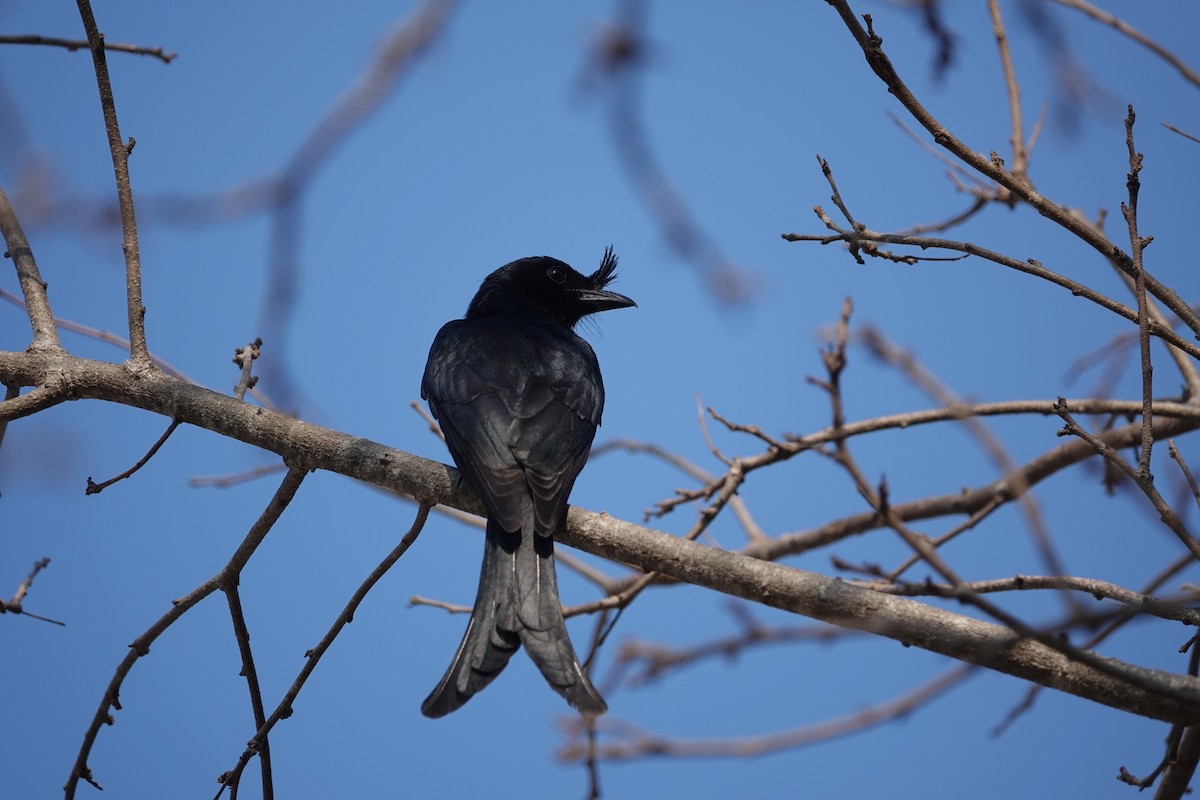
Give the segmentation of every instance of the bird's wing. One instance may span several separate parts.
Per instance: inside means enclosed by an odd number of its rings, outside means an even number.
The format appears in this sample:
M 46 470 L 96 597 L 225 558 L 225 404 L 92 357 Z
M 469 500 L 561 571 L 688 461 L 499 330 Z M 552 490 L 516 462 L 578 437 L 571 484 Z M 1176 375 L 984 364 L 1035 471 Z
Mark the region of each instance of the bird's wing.
M 421 389 L 441 425 L 456 464 L 480 494 L 489 512 L 507 531 L 519 530 L 531 510 L 536 533 L 550 536 L 560 523 L 572 485 L 587 459 L 603 407 L 603 388 L 595 355 L 588 344 L 569 331 L 533 326 L 518 327 L 463 320 L 446 324 L 435 338 Z

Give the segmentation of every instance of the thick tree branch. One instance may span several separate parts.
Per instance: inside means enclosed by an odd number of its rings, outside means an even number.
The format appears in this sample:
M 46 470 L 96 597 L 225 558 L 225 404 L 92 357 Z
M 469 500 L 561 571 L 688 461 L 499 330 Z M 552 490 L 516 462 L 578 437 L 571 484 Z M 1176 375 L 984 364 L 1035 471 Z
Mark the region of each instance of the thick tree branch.
M 1166 721 L 1193 724 L 1200 721 L 1200 680 L 1111 661 L 1113 670 L 1129 677 L 1128 682 L 1071 660 L 1059 652 L 1035 642 L 1017 640 L 1008 628 L 935 608 L 905 598 L 886 596 L 834 579 L 691 542 L 601 514 L 572 507 L 560 539 L 567 545 L 693 584 L 849 628 L 864 630 L 1012 675 L 1134 713 Z M 442 503 L 477 514 L 483 510 L 480 503 L 448 466 L 276 413 L 152 372 L 64 356 L 0 352 L 0 377 L 9 382 L 35 383 L 49 369 L 66 374 L 74 399 L 103 399 L 153 411 L 277 453 L 298 469 L 324 469 L 412 495 L 421 505 Z M 1158 418 L 1164 436 L 1198 425 L 1195 421 Z M 1092 454 L 1087 442 L 1072 442 L 1057 451 L 1073 446 Z

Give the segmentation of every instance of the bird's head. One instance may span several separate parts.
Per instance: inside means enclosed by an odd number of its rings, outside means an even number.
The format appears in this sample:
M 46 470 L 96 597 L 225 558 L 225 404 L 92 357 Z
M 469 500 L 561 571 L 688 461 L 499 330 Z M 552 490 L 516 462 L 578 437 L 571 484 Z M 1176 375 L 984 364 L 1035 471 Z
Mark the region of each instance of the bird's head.
M 545 256 L 523 258 L 501 267 L 486 278 L 470 304 L 466 315 L 468 319 L 500 314 L 514 314 L 524 316 L 548 316 L 568 327 L 574 327 L 584 316 L 606 310 L 636 306 L 634 300 L 605 288 L 615 277 L 617 259 L 610 246 L 605 252 L 600 267 L 589 276 L 585 276 L 560 260 Z

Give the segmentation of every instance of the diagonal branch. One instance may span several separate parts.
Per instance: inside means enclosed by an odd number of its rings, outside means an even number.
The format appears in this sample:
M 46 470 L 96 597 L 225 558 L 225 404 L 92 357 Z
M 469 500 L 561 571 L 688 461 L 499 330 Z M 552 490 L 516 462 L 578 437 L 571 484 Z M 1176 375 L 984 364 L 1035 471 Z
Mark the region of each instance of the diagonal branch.
M 1060 5 L 1077 10 L 1097 21 L 1106 24 L 1157 55 L 1178 71 L 1185 80 L 1200 88 L 1200 75 L 1163 46 L 1114 15 L 1093 5 L 1085 0 L 1053 0 Z
M 675 579 L 845 627 L 872 632 L 1138 714 L 1167 721 L 1191 723 L 1200 719 L 1200 680 L 1112 661 L 1107 671 L 1072 661 L 1052 648 L 1033 641 L 1016 641 L 1011 630 L 899 597 L 888 597 L 824 576 L 687 541 L 641 526 L 572 506 L 560 536 L 564 544 Z M 70 370 L 74 396 L 111 400 L 163 414 L 281 454 L 290 462 L 328 470 L 413 496 L 421 505 L 443 503 L 477 514 L 483 510 L 480 502 L 452 468 L 363 439 L 326 429 L 155 373 L 132 374 L 125 366 L 35 353 L 0 353 L 0 376 L 11 382 L 32 378 L 44 369 Z M 1029 483 L 1094 454 L 1091 444 L 1074 440 L 1026 466 Z M 910 513 L 927 513 L 939 502 L 946 503 L 942 513 L 960 513 L 974 492 L 956 493 L 951 500 L 910 504 Z M 1158 439 L 1200 427 L 1196 420 L 1159 417 L 1154 424 Z M 1129 440 L 1128 426 L 1100 434 L 1112 444 Z M 845 429 L 827 436 L 846 436 Z

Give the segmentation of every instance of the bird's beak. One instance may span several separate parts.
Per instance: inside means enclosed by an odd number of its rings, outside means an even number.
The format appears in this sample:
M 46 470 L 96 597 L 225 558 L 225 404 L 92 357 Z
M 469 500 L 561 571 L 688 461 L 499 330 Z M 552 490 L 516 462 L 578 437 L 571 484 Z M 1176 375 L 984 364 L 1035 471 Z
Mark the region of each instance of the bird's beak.
M 637 306 L 636 302 L 626 296 L 612 291 L 600 289 L 580 289 L 575 292 L 578 301 L 588 309 L 588 313 L 594 313 L 607 310 Z

